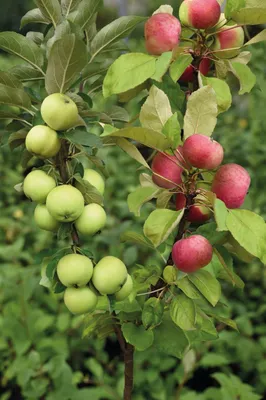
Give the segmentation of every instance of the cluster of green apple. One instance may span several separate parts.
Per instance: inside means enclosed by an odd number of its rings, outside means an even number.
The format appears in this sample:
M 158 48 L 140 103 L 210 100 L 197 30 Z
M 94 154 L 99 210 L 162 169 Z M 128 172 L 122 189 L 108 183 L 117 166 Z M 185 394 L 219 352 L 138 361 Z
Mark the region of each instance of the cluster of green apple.
M 97 305 L 99 296 L 114 295 L 116 301 L 123 301 L 129 296 L 133 289 L 133 282 L 131 277 L 128 273 L 125 264 L 118 258 L 111 256 L 107 256 L 103 258 L 93 267 L 92 261 L 86 256 L 79 254 L 68 254 L 59 260 L 57 267 L 57 274 L 60 281 L 66 288 L 64 295 L 64 301 L 67 308 L 74 314 L 84 314 L 95 310 Z

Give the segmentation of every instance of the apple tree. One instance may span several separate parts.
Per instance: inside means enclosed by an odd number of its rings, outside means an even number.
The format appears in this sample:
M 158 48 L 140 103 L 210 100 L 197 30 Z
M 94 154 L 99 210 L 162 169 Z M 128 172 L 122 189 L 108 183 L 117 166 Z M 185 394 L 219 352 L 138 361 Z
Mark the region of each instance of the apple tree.
M 212 138 L 219 115 L 230 108 L 233 99 L 227 77 L 232 74 L 239 83 L 239 95 L 249 93 L 256 84 L 256 78 L 248 65 L 251 55 L 245 47 L 266 40 L 266 30 L 247 40 L 247 26 L 266 23 L 266 6 L 256 0 L 227 0 L 224 15 L 221 11 L 222 0 L 184 0 L 177 17 L 170 6 L 164 4 L 149 17 L 125 16 L 96 31 L 97 13 L 102 4 L 101 0 L 35 0 L 36 7 L 21 18 L 21 28 L 29 23 L 37 23 L 45 27 L 24 36 L 14 32 L 0 32 L 0 49 L 23 59 L 22 63 L 7 72 L 0 72 L 0 103 L 6 106 L 0 113 L 0 118 L 6 122 L 6 130 L 1 139 L 3 144 L 8 143 L 11 149 L 22 148 L 22 167 L 31 169 L 24 181 L 14 187 L 36 203 L 34 218 L 39 228 L 52 232 L 59 239 L 69 239 L 68 245 L 43 258 L 41 283 L 55 293 L 64 293 L 64 303 L 71 313 L 84 315 L 84 337 L 96 335 L 105 336 L 116 334 L 125 359 L 125 377 L 124 400 L 132 399 L 133 388 L 133 351 L 144 351 L 149 348 L 180 358 L 197 342 L 218 339 L 217 323 L 237 330 L 236 323 L 228 317 L 221 295 L 223 281 L 243 289 L 244 283 L 233 269 L 233 255 L 249 261 L 253 256 L 266 263 L 266 232 L 264 219 L 245 207 L 245 200 L 251 183 L 249 173 L 240 164 L 223 164 L 224 148 Z M 143 205 L 150 201 L 155 207 L 143 225 L 143 235 L 132 230 L 122 235 L 121 240 L 149 248 L 161 258 L 158 265 L 141 265 L 142 259 L 130 272 L 122 261 L 111 254 L 103 254 L 101 259 L 95 260 L 89 246 L 93 236 L 104 228 L 107 216 L 104 207 L 105 178 L 109 177 L 104 163 L 97 152 L 104 146 L 118 146 L 140 164 L 140 186 L 128 196 L 128 207 L 135 216 L 139 216 Z M 124 39 L 141 23 L 145 25 L 143 31 L 147 52 L 130 52 Z M 116 105 L 113 113 L 95 108 L 94 94 L 107 98 L 111 96 Z M 130 106 L 133 101 L 139 111 L 128 121 L 123 106 Z M 86 169 L 84 158 L 94 165 Z

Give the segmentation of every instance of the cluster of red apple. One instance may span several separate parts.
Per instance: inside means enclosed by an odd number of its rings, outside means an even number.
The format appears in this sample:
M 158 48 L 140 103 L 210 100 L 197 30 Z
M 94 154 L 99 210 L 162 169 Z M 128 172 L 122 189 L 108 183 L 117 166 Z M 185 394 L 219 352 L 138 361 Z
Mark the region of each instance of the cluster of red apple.
M 106 223 L 106 214 L 102 206 L 95 203 L 85 204 L 83 186 L 77 182 L 74 186 L 69 183 L 74 179 L 69 175 L 69 181 L 64 184 L 58 184 L 60 179 L 55 170 L 57 165 L 56 160 L 46 164 L 51 166 L 49 173 L 37 169 L 30 172 L 23 181 L 23 189 L 26 196 L 33 201 L 38 203 L 34 212 L 34 219 L 39 228 L 54 232 L 58 231 L 60 223 L 73 223 L 78 233 L 87 236 L 92 236 L 103 228 Z M 123 300 L 131 293 L 133 285 L 131 277 L 127 273 L 126 267 L 122 261 L 117 258 L 109 256 L 102 258 L 94 268 L 91 260 L 86 256 L 74 253 L 64 256 L 59 262 L 57 268 L 57 275 L 62 284 L 66 286 L 64 297 L 65 304 L 71 312 L 78 314 L 88 312 L 96 307 L 99 294 L 114 294 L 117 300 Z M 78 110 L 76 104 L 66 95 L 56 93 L 47 97 L 43 102 L 41 108 L 41 114 L 44 121 L 47 125 L 36 125 L 27 134 L 25 144 L 28 151 L 41 159 L 49 159 L 57 155 L 62 144 L 57 132 L 72 128 L 76 124 L 78 117 Z M 95 188 L 103 196 L 105 188 L 105 181 L 97 171 L 88 168 L 84 170 L 83 182 L 87 182 Z M 92 278 L 93 285 L 87 286 Z
M 205 30 L 209 37 L 206 41 L 206 50 L 199 65 L 196 66 L 192 64 L 188 66 L 180 78 L 180 81 L 192 83 L 195 69 L 198 69 L 203 75 L 207 75 L 210 69 L 212 59 L 216 56 L 219 58 L 232 58 L 239 54 L 239 47 L 243 46 L 245 37 L 243 28 L 237 25 L 233 22 L 228 23 L 224 15 L 217 0 L 184 0 L 180 6 L 179 15 L 180 21 L 173 15 L 166 13 L 158 13 L 149 18 L 145 26 L 145 39 L 147 51 L 153 55 L 160 55 L 165 52 L 171 51 L 175 51 L 179 44 L 181 35 L 181 20 L 182 25 L 193 30 Z
M 221 145 L 207 136 L 200 134 L 194 134 L 186 139 L 183 145 L 178 147 L 172 155 L 165 153 L 157 153 L 153 160 L 152 166 L 153 176 L 153 181 L 160 187 L 173 191 L 176 195 L 176 210 L 187 208 L 187 221 L 198 224 L 204 223 L 211 218 L 213 212 L 210 197 L 215 195 L 218 199 L 222 200 L 229 209 L 235 209 L 240 207 L 244 201 L 250 185 L 250 177 L 248 173 L 242 166 L 235 164 L 226 164 L 221 166 L 224 156 L 224 152 Z M 177 268 L 184 272 L 190 273 L 207 265 L 212 260 L 212 247 L 208 240 L 199 235 L 193 235 L 187 238 L 183 239 L 176 242 L 173 248 L 172 255 L 173 260 Z M 205 173 L 208 177 L 208 182 L 203 181 Z

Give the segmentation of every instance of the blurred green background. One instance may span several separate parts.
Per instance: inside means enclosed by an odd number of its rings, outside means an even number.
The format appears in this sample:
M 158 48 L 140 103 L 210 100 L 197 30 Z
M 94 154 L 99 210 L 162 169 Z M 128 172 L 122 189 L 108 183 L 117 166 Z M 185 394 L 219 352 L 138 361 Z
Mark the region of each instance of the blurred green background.
M 41 232 L 35 225 L 32 217 L 34 206 L 12 188 L 23 179 L 23 169 L 20 164 L 21 150 L 11 152 L 6 145 L 0 151 L 0 208 L 0 400 L 16 399 L 43 400 L 90 400 L 121 399 L 123 384 L 123 364 L 115 337 L 104 339 L 82 340 L 82 317 L 72 317 L 62 302 L 62 296 L 52 295 L 49 290 L 39 285 L 41 269 L 41 251 L 58 247 L 57 240 L 49 233 Z M 134 400 L 255 400 L 266 397 L 266 279 L 265 268 L 258 261 L 248 264 L 236 263 L 237 272 L 247 284 L 243 292 L 223 284 L 224 298 L 229 310 L 238 323 L 240 333 L 225 329 L 221 332 L 219 341 L 199 343 L 198 348 L 188 354 L 182 362 L 174 358 L 146 351 L 135 355 L 135 383 Z M 251 66 L 259 81 L 251 94 L 239 97 L 234 86 L 234 103 L 230 111 L 220 116 L 215 136 L 226 149 L 226 161 L 239 163 L 249 170 L 253 183 L 245 206 L 266 217 L 265 181 L 266 177 L 266 122 L 265 118 L 266 84 L 265 44 L 259 44 L 251 49 L 253 56 Z M 119 238 L 122 233 L 133 226 L 140 231 L 146 216 L 154 206 L 150 205 L 144 206 L 141 218 L 136 219 L 129 213 L 126 201 L 127 196 L 138 184 L 138 165 L 120 150 L 112 148 L 101 152 L 111 178 L 107 180 L 106 203 L 108 222 L 102 234 L 87 244 L 97 259 L 101 256 L 111 254 L 122 258 L 130 269 L 137 263 L 145 264 L 156 260 L 147 250 L 128 244 L 121 244 Z M 162 2 L 158 0 L 142 2 L 131 0 L 127 2 L 110 0 L 105 5 L 99 17 L 99 27 L 124 13 L 150 15 Z M 32 5 L 32 1 L 10 0 L 1 3 L 0 30 L 19 30 L 19 20 Z M 143 32 L 141 27 L 129 43 L 134 48 L 143 48 Z M 0 70 L 6 70 L 17 61 L 0 52 Z M 171 2 L 177 10 L 178 2 Z M 34 30 L 32 26 L 26 29 Z

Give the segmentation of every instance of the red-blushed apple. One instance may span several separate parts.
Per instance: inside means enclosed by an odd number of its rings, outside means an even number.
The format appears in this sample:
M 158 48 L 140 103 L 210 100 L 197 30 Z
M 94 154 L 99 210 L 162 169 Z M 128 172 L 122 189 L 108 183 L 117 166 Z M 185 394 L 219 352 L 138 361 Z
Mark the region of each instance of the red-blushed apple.
M 199 134 L 194 134 L 186 139 L 183 146 L 183 154 L 186 161 L 188 163 L 194 167 L 201 169 L 205 169 L 210 170 L 215 169 L 222 163 L 224 155 L 223 147 L 217 142 L 207 136 Z
M 149 18 L 145 25 L 145 40 L 146 48 L 149 53 L 153 55 L 160 55 L 165 52 L 171 51 L 179 44 L 179 40 L 181 32 L 181 26 L 179 20 L 175 17 L 167 13 L 158 13 Z
M 244 31 L 242 27 L 235 25 L 226 25 L 221 27 L 219 33 L 217 33 L 214 45 L 213 46 L 214 54 L 218 57 L 224 59 L 228 58 L 232 58 L 238 55 L 242 51 L 238 48 L 244 46 L 245 36 Z M 226 51 L 226 49 L 234 49 L 230 50 Z
M 185 82 L 185 83 L 189 82 L 193 82 L 194 76 L 195 67 L 191 64 L 186 69 L 179 79 L 180 82 Z M 211 59 L 204 57 L 200 63 L 199 67 L 199 71 L 200 71 L 202 75 L 206 76 L 209 72 L 211 64 Z
M 212 246 L 208 240 L 204 237 L 200 235 L 193 235 L 189 237 L 178 241 L 174 244 L 172 252 L 172 257 L 176 267 L 180 270 L 186 273 L 191 273 L 196 271 L 201 268 L 205 267 L 207 265 L 211 262 L 212 258 L 213 251 Z
M 212 185 L 212 190 L 216 195 L 218 199 L 222 200 L 229 209 L 239 208 L 243 203 L 247 194 L 250 184 L 251 180 L 248 172 L 241 166 L 237 164 L 232 163 L 230 164 L 226 164 L 220 167 L 216 173 Z
M 183 158 L 183 153 L 182 146 L 179 146 L 176 151 L 175 155 L 171 155 L 164 153 L 158 152 L 155 156 L 152 163 L 152 169 L 153 173 L 152 178 L 154 183 L 159 186 L 163 188 L 170 189 L 174 188 L 182 182 L 182 173 L 185 166 L 186 168 L 185 162 Z
M 68 287 L 76 285 L 79 286 L 85 286 L 91 280 L 93 272 L 93 265 L 91 260 L 87 257 L 80 254 L 72 254 L 68 254 L 60 259 L 57 265 L 57 274 L 59 279 L 64 286 Z
M 71 313 L 79 315 L 91 312 L 95 309 L 98 301 L 98 297 L 93 290 L 88 287 L 82 287 L 78 288 L 70 287 L 65 290 L 64 297 L 64 301 L 66 306 Z
M 193 204 L 189 207 L 189 213 L 188 211 L 187 219 L 188 221 L 196 224 L 200 224 L 205 222 L 209 220 L 210 219 L 212 214 L 210 209 L 208 207 L 201 204 Z M 176 196 L 176 210 L 180 210 L 186 207 L 186 198 L 184 194 L 179 192 Z M 199 200 L 204 201 L 204 197 L 202 197 L 199 193 L 194 199 L 195 203 Z
M 221 13 L 221 9 L 220 5 L 217 0 L 184 0 L 181 5 L 179 11 L 179 16 L 181 23 L 187 26 L 199 29 L 207 29 L 212 27 L 218 23 Z

